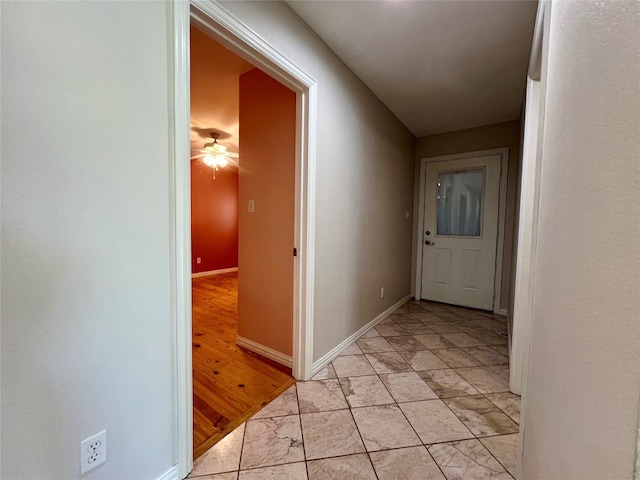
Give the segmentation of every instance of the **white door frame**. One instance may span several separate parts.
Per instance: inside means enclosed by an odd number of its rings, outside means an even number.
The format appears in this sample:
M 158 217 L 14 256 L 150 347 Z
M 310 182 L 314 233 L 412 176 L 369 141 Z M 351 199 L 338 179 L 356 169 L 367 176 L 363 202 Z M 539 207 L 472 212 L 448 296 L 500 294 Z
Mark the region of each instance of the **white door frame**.
M 494 285 L 493 313 L 506 315 L 506 311 L 500 311 L 504 238 L 504 224 L 505 218 L 509 147 L 431 157 L 420 158 L 419 179 L 418 227 L 416 240 L 416 257 L 415 300 L 421 300 L 422 284 L 423 236 L 424 226 L 426 174 L 426 168 L 429 163 L 457 160 L 487 156 L 500 155 L 501 159 L 500 163 L 501 167 L 499 187 L 498 225 Z
M 510 389 L 513 393 L 522 394 L 526 380 L 526 374 L 533 315 L 533 297 L 535 281 L 535 268 L 537 252 L 538 214 L 539 203 L 544 114 L 544 86 L 542 80 L 543 66 L 546 70 L 546 46 L 544 42 L 545 16 L 548 0 L 542 0 L 538 5 L 533 41 L 527 79 L 522 156 L 521 183 L 518 238 L 516 261 L 514 305 L 510 362 Z
M 510 363 L 510 391 L 521 396 L 524 358 L 528 353 L 528 347 L 530 340 L 531 322 L 533 306 L 533 296 L 537 243 L 540 167 L 536 159 L 541 125 L 540 81 L 528 78 L 527 82 L 522 167 L 518 237 L 516 256 L 516 265 L 512 331 Z
M 189 30 L 192 23 L 208 35 L 286 86 L 296 92 L 295 224 L 294 239 L 299 255 L 294 259 L 293 377 L 303 380 L 310 378 L 312 366 L 312 351 L 315 236 L 315 199 L 317 91 L 317 82 L 220 5 L 212 0 L 171 1 L 172 55 L 170 66 L 172 70 L 171 86 L 173 98 L 169 139 L 173 155 L 170 161 L 171 201 L 171 240 L 172 270 L 171 274 L 173 357 L 174 426 L 176 443 L 174 453 L 180 479 L 186 477 L 193 467 L 193 449 L 192 358 L 190 216 L 190 141 Z
M 518 459 L 516 477 L 521 479 L 524 457 L 524 445 L 526 422 L 528 412 L 527 383 L 533 315 L 533 299 L 535 288 L 535 271 L 537 252 L 540 182 L 542 166 L 546 88 L 546 66 L 549 46 L 548 29 L 550 0 L 540 0 L 538 6 L 528 72 L 525 108 L 522 168 L 518 239 L 516 265 L 513 323 L 510 357 L 510 390 L 514 393 L 522 395 L 520 428 L 516 450 Z

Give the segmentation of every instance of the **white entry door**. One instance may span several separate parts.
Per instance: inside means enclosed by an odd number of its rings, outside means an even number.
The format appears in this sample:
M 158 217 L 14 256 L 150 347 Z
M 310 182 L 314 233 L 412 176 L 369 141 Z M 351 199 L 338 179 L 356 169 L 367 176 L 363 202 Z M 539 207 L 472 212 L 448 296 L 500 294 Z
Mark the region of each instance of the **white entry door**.
M 422 267 L 422 287 L 421 298 L 434 301 L 486 310 L 493 310 L 494 286 L 498 220 L 501 155 L 493 155 L 480 157 L 431 163 L 426 165 L 425 196 Z

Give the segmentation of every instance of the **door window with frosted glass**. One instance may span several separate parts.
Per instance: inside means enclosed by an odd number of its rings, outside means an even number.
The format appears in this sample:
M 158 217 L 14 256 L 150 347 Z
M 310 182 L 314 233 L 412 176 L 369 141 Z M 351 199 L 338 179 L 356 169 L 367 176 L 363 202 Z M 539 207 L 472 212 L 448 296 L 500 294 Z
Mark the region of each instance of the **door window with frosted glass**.
M 484 179 L 485 173 L 483 168 L 460 171 L 439 173 L 437 185 L 437 226 L 436 235 L 441 236 L 481 237 Z

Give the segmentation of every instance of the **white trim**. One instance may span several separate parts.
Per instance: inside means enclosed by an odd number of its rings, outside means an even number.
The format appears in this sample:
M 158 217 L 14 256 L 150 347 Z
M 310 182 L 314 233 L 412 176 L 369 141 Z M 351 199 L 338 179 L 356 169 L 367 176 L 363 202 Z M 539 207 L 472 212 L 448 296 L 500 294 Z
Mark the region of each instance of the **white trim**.
M 420 301 L 422 289 L 422 266 L 425 196 L 425 177 L 427 164 L 431 163 L 496 155 L 501 155 L 501 171 L 499 187 L 498 226 L 498 232 L 496 252 L 496 261 L 494 277 L 494 291 L 493 312 L 497 314 L 501 312 L 500 304 L 501 300 L 502 274 L 504 251 L 504 230 L 506 210 L 506 199 L 509 151 L 509 147 L 500 148 L 421 158 L 419 169 L 419 186 L 418 221 L 416 248 L 415 299 Z
M 178 473 L 178 465 L 174 465 L 166 472 L 156 479 L 157 480 L 180 480 L 181 478 Z
M 540 178 L 540 170 L 537 159 L 541 109 L 540 82 L 528 78 L 527 80 L 521 185 L 518 240 L 516 256 L 516 263 L 513 323 L 510 363 L 510 389 L 513 393 L 521 394 L 525 351 L 530 340 L 533 303 L 533 289 L 535 274 Z
M 173 395 L 175 439 L 174 454 L 177 461 L 177 478 L 185 478 L 193 468 L 193 418 L 192 351 L 191 252 L 190 144 L 189 31 L 189 6 L 187 2 L 171 2 L 172 53 L 170 64 L 172 69 L 171 86 L 173 101 L 171 106 L 169 139 L 173 154 L 170 161 L 171 223 L 171 255 L 172 261 L 171 280 L 172 327 L 174 355 L 173 370 Z
M 211 276 L 218 275 L 226 273 L 236 272 L 238 271 L 238 267 L 231 267 L 233 268 L 220 269 L 216 270 L 206 271 L 196 273 L 192 273 L 192 278 L 197 278 Z
M 175 272 L 172 278 L 172 290 L 175 297 L 174 367 L 176 454 L 180 479 L 186 477 L 193 465 L 193 454 L 191 338 L 190 214 L 189 129 L 189 30 L 191 22 L 208 35 L 297 93 L 295 234 L 294 245 L 299 250 L 294 262 L 293 377 L 302 380 L 310 379 L 313 354 L 314 265 L 315 253 L 315 160 L 317 125 L 317 82 L 220 5 L 210 0 L 191 0 L 191 2 L 172 1 L 173 53 L 172 63 L 173 71 L 172 91 L 174 96 L 172 118 L 173 123 L 170 137 L 174 151 L 171 168 L 175 172 L 172 185 L 175 197 L 172 207 L 176 218 L 172 218 L 175 240 L 172 244 L 172 254 Z
M 550 19 L 549 0 L 541 0 L 538 4 L 538 9 L 535 28 L 536 34 L 534 41 L 539 44 L 532 54 L 540 57 L 538 74 L 527 78 L 524 125 L 518 241 L 517 247 L 513 321 L 510 360 L 510 391 L 522 395 L 520 429 L 516 449 L 517 462 L 516 471 L 516 478 L 522 478 L 525 440 L 528 410 L 528 371 L 534 309 L 535 277 L 537 254 L 539 219 L 540 183 L 542 163 L 546 93 L 546 75 L 549 47 L 548 30 Z
M 312 372 L 314 375 L 337 357 L 343 350 L 385 318 L 411 298 L 410 295 L 407 295 L 379 315 L 356 332 L 342 342 L 315 362 L 313 364 Z
M 544 26 L 544 21 L 545 1 L 540 1 L 538 4 L 533 38 L 528 67 L 528 77 L 535 81 L 540 80 L 541 71 L 543 38 Z
M 249 339 L 237 335 L 236 340 L 236 344 L 253 352 L 263 356 L 287 367 L 291 368 L 293 364 L 293 360 L 292 357 L 284 354 L 271 348 Z
M 502 316 L 508 316 L 508 310 L 506 309 L 501 309 L 495 314 Z
M 315 260 L 316 152 L 317 116 L 317 90 L 315 84 L 297 93 L 296 154 L 296 162 L 295 211 L 297 220 L 294 225 L 295 244 L 303 248 L 298 248 L 298 256 L 293 259 L 296 263 L 294 271 L 294 315 L 297 319 L 293 326 L 293 354 L 292 375 L 299 380 L 310 380 L 313 357 L 313 322 L 314 300 Z

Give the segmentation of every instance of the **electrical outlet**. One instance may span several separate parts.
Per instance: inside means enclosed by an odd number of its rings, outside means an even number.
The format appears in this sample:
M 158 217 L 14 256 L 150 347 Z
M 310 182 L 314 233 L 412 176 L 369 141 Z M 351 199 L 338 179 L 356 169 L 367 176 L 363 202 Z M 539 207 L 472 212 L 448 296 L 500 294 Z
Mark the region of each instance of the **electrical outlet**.
M 411 212 L 407 211 L 405 213 L 405 218 L 407 221 L 410 217 L 410 213 Z
M 385 288 L 383 287 L 381 287 L 380 294 L 380 298 L 384 298 L 385 292 Z
M 196 263 L 199 264 L 201 264 L 202 260 L 202 258 L 201 257 L 197 257 L 196 259 Z
M 80 445 L 81 455 L 81 475 L 92 469 L 105 462 L 107 458 L 106 429 L 97 434 L 82 441 Z

